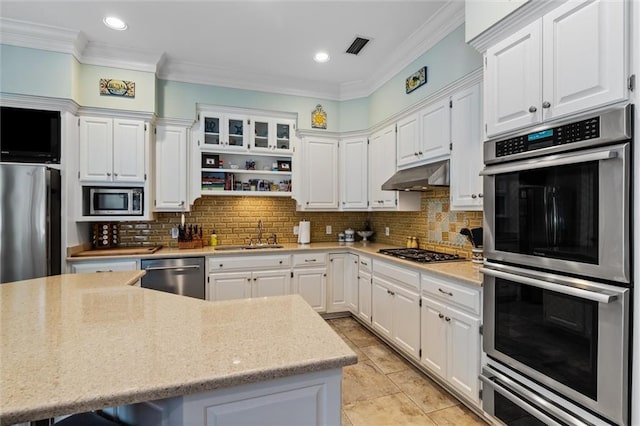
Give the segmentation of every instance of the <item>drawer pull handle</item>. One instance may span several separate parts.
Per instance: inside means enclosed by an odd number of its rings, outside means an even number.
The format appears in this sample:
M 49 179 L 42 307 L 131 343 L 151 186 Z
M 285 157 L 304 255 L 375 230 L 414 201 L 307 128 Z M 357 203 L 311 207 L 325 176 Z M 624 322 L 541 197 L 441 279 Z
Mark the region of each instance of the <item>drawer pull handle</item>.
M 360 263 L 365 266 L 369 266 L 367 265 L 369 264 L 363 261 L 360 262 Z
M 440 319 L 444 318 L 444 315 L 441 313 L 439 313 L 438 316 Z
M 305 262 L 315 262 L 318 260 L 316 259 L 305 259 Z
M 449 296 L 453 296 L 453 293 L 442 290 L 444 289 L 438 288 L 439 292 L 440 292 Z
M 97 270 L 96 273 L 102 273 L 113 272 L 113 270 Z

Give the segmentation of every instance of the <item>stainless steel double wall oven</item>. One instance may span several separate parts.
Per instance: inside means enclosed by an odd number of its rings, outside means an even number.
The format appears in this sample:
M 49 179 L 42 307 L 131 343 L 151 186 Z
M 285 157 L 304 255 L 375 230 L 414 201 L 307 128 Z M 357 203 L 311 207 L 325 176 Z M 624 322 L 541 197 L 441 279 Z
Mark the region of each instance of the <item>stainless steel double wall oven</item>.
M 505 139 L 487 141 L 485 145 L 484 194 L 485 231 L 484 302 L 484 349 L 489 359 L 481 377 L 484 384 L 483 399 L 484 409 L 507 424 L 629 424 L 629 344 L 631 321 L 631 194 L 632 104 L 627 106 L 531 129 Z

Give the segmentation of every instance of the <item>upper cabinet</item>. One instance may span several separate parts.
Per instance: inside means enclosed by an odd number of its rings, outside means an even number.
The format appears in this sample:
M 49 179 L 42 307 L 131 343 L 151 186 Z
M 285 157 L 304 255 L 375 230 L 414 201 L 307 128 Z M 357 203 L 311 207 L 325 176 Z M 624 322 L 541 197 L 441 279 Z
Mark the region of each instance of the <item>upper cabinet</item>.
M 291 140 L 291 136 L 295 129 L 293 120 L 277 120 L 275 119 L 254 117 L 249 119 L 251 131 L 248 149 L 257 152 L 283 153 L 290 154 L 293 148 Z
M 451 210 L 483 210 L 483 181 L 479 174 L 483 167 L 483 144 L 481 126 L 481 96 L 480 83 L 456 92 L 451 99 L 451 137 L 450 182 Z
M 319 209 L 326 210 L 337 209 L 339 204 L 338 179 L 338 140 L 331 138 L 310 136 L 302 138 L 301 143 L 304 168 L 303 169 L 301 199 L 298 201 L 303 209 Z
M 242 151 L 246 150 L 248 146 L 249 124 L 248 117 L 230 114 L 216 113 L 207 113 L 203 112 L 200 116 L 200 120 L 203 125 L 202 128 L 202 146 L 207 147 L 236 151 Z
M 178 126 L 156 126 L 155 155 L 155 190 L 154 211 L 183 211 L 188 210 L 187 191 L 188 164 L 187 159 L 187 128 Z
M 625 16 L 627 1 L 585 0 L 565 3 L 519 31 L 487 49 L 485 60 L 485 115 L 487 136 L 495 135 L 560 117 L 614 103 L 627 99 L 627 28 Z
M 341 140 L 339 148 L 340 166 L 339 174 L 340 180 L 340 208 L 344 210 L 366 210 L 368 206 L 368 141 L 365 136 L 348 138 Z
M 80 142 L 79 149 L 80 157 L 79 168 L 81 181 L 117 183 L 144 183 L 146 179 L 146 170 L 145 165 L 147 154 L 145 133 L 147 129 L 146 121 L 140 120 L 98 117 L 81 117 L 79 122 L 80 128 Z

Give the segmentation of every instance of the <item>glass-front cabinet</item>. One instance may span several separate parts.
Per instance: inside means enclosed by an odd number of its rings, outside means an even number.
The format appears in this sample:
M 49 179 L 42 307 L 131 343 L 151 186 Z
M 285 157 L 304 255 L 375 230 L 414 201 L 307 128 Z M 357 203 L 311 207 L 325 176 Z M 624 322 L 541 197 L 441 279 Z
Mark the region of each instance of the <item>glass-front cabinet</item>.
M 276 153 L 292 153 L 291 136 L 295 129 L 293 121 L 254 117 L 250 119 L 252 143 L 249 144 L 249 149 L 257 151 Z
M 248 118 L 223 114 L 207 114 L 203 113 L 200 118 L 203 122 L 203 142 L 204 146 L 234 150 L 245 150 L 248 144 L 246 136 L 249 122 Z

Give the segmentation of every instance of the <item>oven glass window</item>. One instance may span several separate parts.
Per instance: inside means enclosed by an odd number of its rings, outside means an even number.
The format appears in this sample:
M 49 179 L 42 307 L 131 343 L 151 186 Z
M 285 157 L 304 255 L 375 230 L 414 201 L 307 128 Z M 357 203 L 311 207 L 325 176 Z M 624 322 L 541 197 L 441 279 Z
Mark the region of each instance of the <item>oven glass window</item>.
M 494 416 L 509 426 L 545 426 L 545 424 L 532 415 L 497 392 L 494 392 Z
M 128 197 L 126 193 L 95 193 L 94 196 L 94 206 L 95 210 L 128 210 Z
M 496 278 L 495 285 L 495 349 L 527 366 L 597 401 L 597 386 L 598 302 L 591 301 L 502 279 Z
M 585 163 L 500 174 L 495 176 L 495 248 L 500 251 L 594 264 L 598 262 L 598 225 L 599 163 L 595 161 Z

